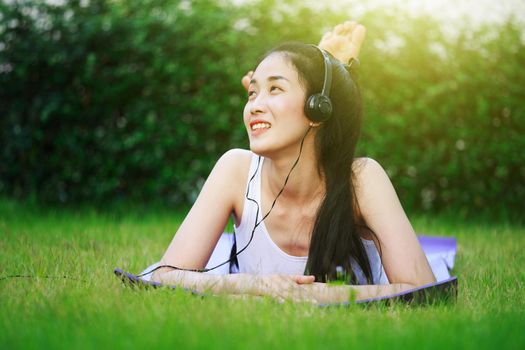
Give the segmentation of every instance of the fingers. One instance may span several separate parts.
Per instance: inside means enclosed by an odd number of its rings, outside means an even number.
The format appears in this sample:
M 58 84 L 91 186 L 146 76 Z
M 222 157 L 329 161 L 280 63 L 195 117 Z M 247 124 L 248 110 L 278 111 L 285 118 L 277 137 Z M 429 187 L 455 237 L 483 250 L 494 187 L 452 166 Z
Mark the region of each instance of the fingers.
M 293 276 L 294 281 L 298 284 L 310 284 L 314 283 L 315 279 L 315 277 L 313 276 L 295 275 L 297 276 Z
M 349 51 L 349 58 L 356 58 L 359 56 L 361 47 L 365 39 L 366 33 L 366 29 L 363 25 L 359 24 L 356 24 L 355 28 L 353 30 L 351 38 L 351 45 L 349 45 L 350 50 Z
M 344 23 L 336 25 L 334 29 L 334 33 L 337 35 L 345 36 L 346 35 L 351 35 L 354 30 L 358 24 L 356 21 L 345 21 Z
M 363 25 L 359 24 L 355 27 L 355 28 L 352 34 L 352 43 L 358 47 L 360 48 L 365 38 L 366 34 L 366 29 Z
M 363 43 L 365 39 L 366 31 L 364 26 L 355 21 L 345 21 L 345 22 L 337 25 L 330 31 L 324 34 L 319 44 L 320 47 L 332 54 L 335 58 L 344 63 L 348 63 L 351 58 L 358 58 Z
M 248 91 L 249 86 L 251 79 L 253 75 L 253 71 L 248 71 L 245 76 L 241 79 L 241 82 L 244 88 Z
M 335 26 L 333 30 L 336 35 L 342 35 L 344 32 L 344 24 L 339 24 Z
M 343 35 L 352 34 L 352 33 L 354 29 L 357 25 L 357 22 L 355 21 L 345 21 L 343 25 L 342 33 L 341 34 Z
M 282 275 L 276 278 L 280 280 L 279 290 L 277 293 L 278 297 L 283 300 L 289 300 L 295 302 L 299 302 L 316 303 L 318 302 L 315 297 L 312 289 L 315 278 L 314 276 L 294 275 Z
M 315 278 L 314 276 L 293 275 L 264 275 L 262 276 L 254 276 L 253 282 L 256 283 L 255 288 L 248 288 L 250 295 L 263 296 L 269 296 L 280 302 L 288 301 L 314 303 L 319 303 L 316 293 L 317 287 L 314 282 Z

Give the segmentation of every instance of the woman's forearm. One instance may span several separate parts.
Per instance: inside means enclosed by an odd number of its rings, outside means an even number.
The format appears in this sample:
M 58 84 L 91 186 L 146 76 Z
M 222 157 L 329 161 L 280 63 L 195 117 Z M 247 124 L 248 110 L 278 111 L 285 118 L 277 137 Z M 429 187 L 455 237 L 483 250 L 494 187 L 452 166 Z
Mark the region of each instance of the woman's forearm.
M 345 302 L 385 296 L 402 292 L 415 287 L 410 284 L 364 285 L 333 285 L 322 283 L 298 284 L 290 276 L 280 275 L 258 275 L 242 274 L 214 275 L 176 270 L 154 273 L 151 280 L 167 284 L 180 286 L 201 293 L 235 295 L 270 296 L 282 300 L 306 301 L 316 303 L 332 303 Z
M 170 285 L 174 285 L 193 290 L 200 293 L 223 294 L 239 294 L 262 295 L 262 291 L 258 277 L 260 276 L 243 274 L 216 275 L 206 274 L 197 272 L 174 270 L 169 271 L 160 271 L 152 276 L 152 281 L 159 282 Z
M 314 283 L 312 286 L 312 299 L 315 299 L 319 303 L 337 303 L 381 297 L 398 293 L 400 293 L 416 287 L 410 284 L 401 283 L 374 285 L 332 285 L 325 283 Z
M 327 303 L 339 303 L 386 296 L 402 292 L 413 288 L 416 286 L 409 284 L 403 284 L 399 283 L 395 284 L 379 285 L 332 285 L 324 283 L 312 283 L 314 284 L 301 286 L 307 290 L 308 297 L 307 300 L 322 304 Z
M 269 296 L 281 300 L 287 300 L 317 302 L 314 297 L 314 293 L 311 287 L 314 280 L 313 276 L 293 275 L 264 275 L 242 274 L 214 275 L 177 270 L 161 269 L 153 274 L 151 280 L 169 285 L 174 285 L 189 289 L 201 293 L 208 293 L 218 295 L 236 295 Z

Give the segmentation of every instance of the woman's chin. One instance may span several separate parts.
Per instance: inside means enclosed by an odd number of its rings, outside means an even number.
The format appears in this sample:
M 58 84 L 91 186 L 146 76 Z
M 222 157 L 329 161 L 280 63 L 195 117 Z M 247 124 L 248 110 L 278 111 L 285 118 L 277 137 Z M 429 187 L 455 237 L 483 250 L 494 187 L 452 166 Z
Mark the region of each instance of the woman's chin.
M 261 156 L 266 157 L 270 154 L 272 153 L 273 149 L 271 146 L 266 143 L 258 142 L 252 142 L 251 140 L 250 145 L 250 150 L 254 153 Z
M 269 154 L 268 153 L 264 148 L 258 147 L 254 147 L 250 145 L 250 149 L 254 154 L 265 157 Z

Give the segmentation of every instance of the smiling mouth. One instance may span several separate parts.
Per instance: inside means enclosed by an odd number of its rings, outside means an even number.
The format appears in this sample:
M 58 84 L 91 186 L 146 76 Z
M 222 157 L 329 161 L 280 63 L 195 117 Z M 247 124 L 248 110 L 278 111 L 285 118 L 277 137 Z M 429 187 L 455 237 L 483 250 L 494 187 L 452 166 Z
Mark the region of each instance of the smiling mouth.
M 252 131 L 254 131 L 264 129 L 269 129 L 271 128 L 271 124 L 266 122 L 252 122 L 254 123 L 250 123 L 250 127 Z

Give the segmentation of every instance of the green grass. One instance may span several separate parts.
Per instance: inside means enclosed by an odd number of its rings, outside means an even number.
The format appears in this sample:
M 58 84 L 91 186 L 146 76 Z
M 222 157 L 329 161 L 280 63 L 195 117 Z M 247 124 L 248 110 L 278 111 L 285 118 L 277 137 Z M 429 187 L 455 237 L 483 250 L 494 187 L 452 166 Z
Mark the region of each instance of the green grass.
M 525 271 L 525 230 L 523 226 L 509 223 L 479 223 L 447 217 L 417 216 L 411 219 L 416 231 L 436 235 L 451 235 L 458 238 L 459 246 L 455 272 L 459 277 L 459 294 L 456 304 L 411 307 L 404 305 L 363 307 L 359 306 L 326 308 L 290 303 L 280 304 L 269 299 L 243 300 L 224 297 L 198 297 L 168 290 L 153 290 L 139 291 L 124 287 L 112 273 L 114 266 L 137 272 L 160 257 L 185 213 L 155 208 L 112 209 L 105 212 L 86 209 L 47 209 L 0 199 L 0 276 L 19 274 L 69 276 L 85 282 L 69 279 L 17 278 L 0 280 L 0 347 L 5 349 L 114 347 L 118 348 L 161 347 L 204 348 L 359 348 L 521 348 L 525 347 Z

